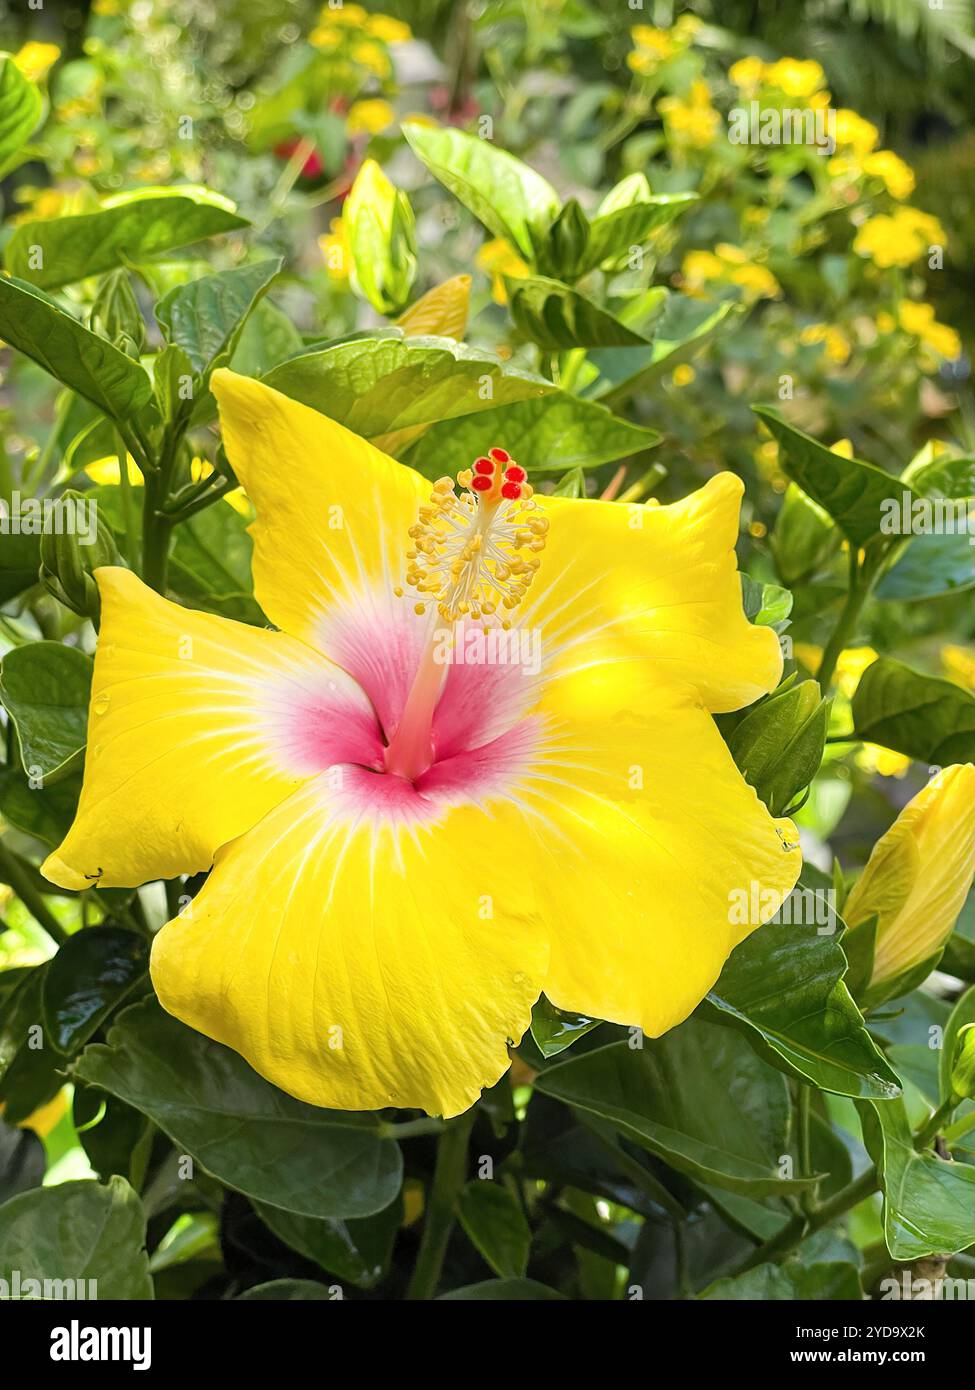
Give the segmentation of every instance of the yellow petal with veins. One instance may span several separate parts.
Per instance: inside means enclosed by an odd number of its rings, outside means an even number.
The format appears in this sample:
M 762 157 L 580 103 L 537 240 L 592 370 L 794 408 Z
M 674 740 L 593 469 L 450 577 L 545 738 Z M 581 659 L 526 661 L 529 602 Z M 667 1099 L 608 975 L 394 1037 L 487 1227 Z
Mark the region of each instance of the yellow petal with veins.
M 540 570 L 524 609 L 524 624 L 541 626 L 546 649 L 559 651 L 553 671 L 608 658 L 620 650 L 649 659 L 660 681 L 692 684 L 713 713 L 741 709 L 775 687 L 784 666 L 777 635 L 771 628 L 752 625 L 745 617 L 735 551 L 743 483 L 733 474 L 723 472 L 684 500 L 663 507 L 538 497 L 551 525 Z
M 685 1019 L 714 983 L 734 946 L 775 912 L 797 880 L 802 863 L 792 822 L 774 819 L 742 777 L 711 718 L 691 689 L 659 688 L 645 661 L 622 661 L 589 667 L 550 683 L 539 706 L 554 722 L 554 748 L 522 794 L 537 844 L 530 861 L 551 933 L 551 959 L 544 991 L 558 1007 L 642 1029 L 655 1037 Z
M 294 754 L 293 710 L 343 699 L 349 709 L 369 709 L 364 696 L 339 669 L 291 637 L 183 608 L 159 596 L 126 569 L 109 567 L 96 571 L 103 618 L 94 666 L 84 781 L 77 816 L 62 845 L 44 862 L 43 873 L 55 884 L 76 891 L 93 885 L 129 887 L 210 867 L 216 848 L 251 827 L 312 774 Z
M 222 369 L 213 373 L 212 388 L 219 404 L 223 439 L 228 457 L 257 514 L 250 529 L 254 542 L 253 569 L 256 599 L 273 623 L 321 650 L 328 611 L 358 602 L 365 591 L 389 593 L 402 579 L 409 529 L 415 522 L 420 501 L 426 501 L 430 485 L 413 470 L 394 461 L 359 436 L 324 415 L 252 379 Z
M 496 807 L 492 814 L 471 804 L 448 811 L 437 824 L 403 829 L 373 823 L 369 816 L 345 811 L 326 774 L 300 790 L 249 833 L 220 851 L 211 877 L 185 914 L 168 923 L 153 942 L 152 979 L 163 1006 L 191 1026 L 237 1050 L 260 1074 L 302 1100 L 332 1108 L 416 1107 L 448 1117 L 466 1110 L 509 1066 L 505 1039 L 520 1040 L 544 977 L 548 949 L 521 858 L 524 828 L 514 807 Z

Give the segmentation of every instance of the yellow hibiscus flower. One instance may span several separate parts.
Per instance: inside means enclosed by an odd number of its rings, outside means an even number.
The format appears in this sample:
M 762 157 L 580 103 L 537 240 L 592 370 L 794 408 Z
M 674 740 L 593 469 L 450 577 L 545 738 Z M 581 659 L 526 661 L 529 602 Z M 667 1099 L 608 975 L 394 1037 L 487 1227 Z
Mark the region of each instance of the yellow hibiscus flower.
M 260 1074 L 306 1102 L 343 1109 L 415 1107 L 448 1117 L 463 1111 L 508 1068 L 507 1040 L 521 1038 L 541 990 L 558 1006 L 641 1028 L 653 1037 L 683 1021 L 709 990 L 732 948 L 759 923 L 734 921 L 742 888 L 770 911 L 794 886 L 801 863 L 794 826 L 771 816 L 738 771 L 710 715 L 743 707 L 776 686 L 783 665 L 776 634 L 745 620 L 735 559 L 742 483 L 726 472 L 680 503 L 649 508 L 533 495 L 522 468 L 496 447 L 453 480 L 428 481 L 327 417 L 255 381 L 221 369 L 212 376 L 227 455 L 254 505 L 254 591 L 274 631 L 174 605 L 120 567 L 97 570 L 103 615 L 93 677 L 89 749 L 77 819 L 43 871 L 61 887 L 129 885 L 213 869 L 198 896 L 153 939 L 151 975 L 162 1006 L 191 1026 L 240 1052 Z

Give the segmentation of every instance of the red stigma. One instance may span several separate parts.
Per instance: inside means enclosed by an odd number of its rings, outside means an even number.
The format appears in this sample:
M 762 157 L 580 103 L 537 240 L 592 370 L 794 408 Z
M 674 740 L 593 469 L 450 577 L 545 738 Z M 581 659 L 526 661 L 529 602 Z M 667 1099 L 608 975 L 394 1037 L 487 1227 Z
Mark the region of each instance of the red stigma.
M 489 450 L 490 458 L 499 464 L 503 465 L 511 462 L 511 457 L 506 450 L 496 447 Z
M 508 482 L 521 483 L 527 480 L 527 471 L 519 465 L 512 463 L 505 471 L 505 477 Z
M 484 457 L 480 457 L 475 460 L 474 467 L 475 474 L 490 476 L 495 472 L 495 464 L 490 458 Z
M 493 485 L 492 479 L 484 474 L 480 473 L 473 477 L 471 484 L 472 489 L 479 492 L 484 492 L 490 490 Z
M 505 498 L 511 500 L 518 500 L 521 496 L 521 482 L 510 480 L 504 483 L 501 488 L 501 495 Z

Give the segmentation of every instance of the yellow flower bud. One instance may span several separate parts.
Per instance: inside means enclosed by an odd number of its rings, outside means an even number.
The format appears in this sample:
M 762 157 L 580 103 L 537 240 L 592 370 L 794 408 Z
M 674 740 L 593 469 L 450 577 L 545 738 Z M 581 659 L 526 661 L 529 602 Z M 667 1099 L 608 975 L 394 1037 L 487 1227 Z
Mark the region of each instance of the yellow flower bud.
M 904 808 L 889 831 L 876 844 L 865 869 L 847 899 L 844 914 L 851 932 L 875 915 L 877 922 L 873 967 L 869 987 L 871 995 L 935 955 L 948 939 L 975 877 L 975 765 L 965 764 L 945 768 Z

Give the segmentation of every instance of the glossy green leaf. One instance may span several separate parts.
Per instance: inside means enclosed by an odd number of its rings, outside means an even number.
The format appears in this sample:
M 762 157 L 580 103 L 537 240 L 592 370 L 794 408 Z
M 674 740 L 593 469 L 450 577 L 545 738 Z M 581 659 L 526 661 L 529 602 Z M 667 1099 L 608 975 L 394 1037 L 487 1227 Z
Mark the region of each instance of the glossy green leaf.
M 837 1300 L 859 1301 L 864 1297 L 858 1271 L 854 1263 L 843 1261 L 820 1262 L 808 1266 L 793 1258 L 780 1265 L 765 1263 L 739 1276 L 719 1279 L 710 1285 L 699 1297 L 706 1300 L 784 1301 Z
M 889 1098 L 899 1093 L 899 1081 L 870 1036 L 844 982 L 847 964 L 826 897 L 815 890 L 801 885 L 786 901 L 779 915 L 783 920 L 771 921 L 748 936 L 731 954 L 707 1000 L 727 1021 L 760 1040 L 768 1060 L 790 1074 L 836 1094 L 863 1097 Z
M 542 1055 L 547 1058 L 555 1056 L 567 1049 L 577 1040 L 599 1025 L 599 1020 L 558 1009 L 542 994 L 533 1008 L 530 1028 L 532 1036 Z
M 398 329 L 381 335 L 360 338 L 296 357 L 271 370 L 264 379 L 266 384 L 327 415 L 367 438 L 418 425 L 449 420 L 509 403 L 548 395 L 556 389 L 550 382 L 508 366 L 491 356 L 448 339 L 424 337 L 405 338 Z
M 21 224 L 5 246 L 5 264 L 9 273 L 45 290 L 55 288 L 126 265 L 138 262 L 209 237 L 250 225 L 238 215 L 231 200 L 197 186 L 164 188 L 147 188 L 119 194 L 105 200 L 98 211 Z
M 489 1280 L 459 1288 L 439 1296 L 438 1301 L 542 1301 L 561 1300 L 566 1296 L 551 1287 L 530 1279 L 513 1278 L 507 1279 Z
M 339 1296 L 335 1289 L 315 1281 L 295 1279 L 281 1279 L 253 1286 L 237 1296 L 238 1301 L 333 1301 Z
M 892 1258 L 909 1262 L 936 1254 L 952 1254 L 975 1244 L 975 1167 L 940 1159 L 931 1149 L 916 1152 L 903 1100 L 859 1103 L 866 1144 L 881 1174 L 884 1194 L 884 1235 Z
M 812 1180 L 779 1177 L 779 1161 L 786 1148 L 788 1101 L 785 1077 L 765 1064 L 735 1031 L 693 1018 L 656 1040 L 643 1039 L 641 1049 L 620 1041 L 551 1066 L 535 1080 L 538 1090 L 611 1123 L 626 1138 L 646 1148 L 675 1169 L 699 1181 L 751 1195 L 781 1195 L 811 1185 Z
M 71 1181 L 26 1192 L 0 1205 L 0 1277 L 10 1287 L 12 1279 L 32 1278 L 47 1282 L 33 1297 L 132 1301 L 153 1299 L 153 1291 L 146 1252 L 146 1221 L 139 1198 L 125 1180 L 114 1176 L 105 1186 L 93 1180 Z M 79 1280 L 87 1281 L 81 1292 Z
M 196 373 L 203 374 L 224 351 L 231 352 L 243 325 L 280 270 L 282 258 L 272 257 L 233 269 L 204 276 L 171 290 L 156 306 L 155 314 L 168 342 L 183 349 Z
M 877 586 L 876 593 L 880 599 L 915 601 L 975 588 L 975 526 L 971 532 L 964 531 L 951 534 L 918 534 L 911 539 L 903 555 Z
M 43 104 L 38 87 L 23 74 L 10 54 L 0 54 L 0 179 L 24 159 L 23 148 L 41 120 Z
M 591 468 L 637 454 L 660 443 L 658 433 L 615 416 L 602 406 L 559 391 L 538 400 L 525 400 L 432 425 L 404 456 L 407 462 L 431 478 L 469 467 L 473 458 L 495 444 L 508 448 L 533 477 L 542 473 L 561 473 L 573 468 Z
M 281 1210 L 262 1203 L 255 1203 L 255 1209 L 263 1222 L 283 1241 L 297 1252 L 339 1278 L 362 1288 L 371 1288 L 384 1276 L 388 1267 L 396 1234 L 402 1221 L 402 1201 L 398 1195 L 387 1208 L 372 1216 L 354 1220 L 318 1220 Z
M 460 1221 L 468 1237 L 494 1271 L 502 1278 L 519 1278 L 525 1274 L 531 1242 L 531 1232 L 518 1201 L 506 1188 L 493 1181 L 474 1179 L 465 1186 L 459 1197 L 458 1210 Z
M 112 926 L 95 926 L 73 934 L 61 947 L 48 966 L 43 984 L 43 1001 L 45 1025 L 52 1044 L 63 1054 L 72 1055 L 90 1038 L 105 1019 L 146 975 L 148 960 L 146 943 L 137 933 Z
M 908 486 L 870 463 L 838 455 L 784 420 L 776 410 L 765 406 L 755 406 L 754 411 L 767 426 L 779 444 L 782 467 L 794 482 L 832 517 L 842 532 L 854 545 L 861 546 L 880 534 L 884 503 Z
M 520 160 L 489 142 L 451 128 L 433 128 L 407 121 L 402 130 L 414 152 L 436 178 L 496 236 L 509 240 L 526 259 L 533 260 L 536 243 L 558 214 L 561 206 L 556 192 L 544 178 Z
M 39 840 L 54 847 L 60 844 L 75 817 L 81 788 L 81 773 L 73 774 L 49 786 L 33 787 L 18 768 L 0 767 L 0 815 L 12 825 Z
M 953 683 L 922 674 L 891 658 L 881 657 L 866 668 L 851 702 L 856 736 L 934 766 L 946 766 L 975 760 L 975 696 Z
M 265 618 L 253 596 L 251 565 L 253 543 L 247 529 L 249 521 L 224 501 L 218 501 L 176 527 L 170 565 L 170 585 L 175 594 L 190 607 L 201 608 L 247 623 L 264 625 Z
M 0 1205 L 18 1194 L 41 1186 L 46 1171 L 46 1159 L 43 1144 L 34 1132 L 8 1124 L 0 1117 Z
M 820 698 L 820 688 L 814 680 L 796 683 L 763 701 L 737 724 L 727 741 L 736 764 L 775 817 L 785 814 L 801 791 L 810 785 L 821 764 L 827 731 L 831 702 Z
M 790 482 L 776 520 L 771 539 L 771 544 L 778 572 L 787 584 L 795 584 L 809 576 L 839 548 L 842 536 L 826 510 L 805 493 L 795 482 Z
M 971 1024 L 975 1024 L 975 985 L 962 994 L 954 1006 L 945 1031 L 941 1048 L 939 1052 L 938 1087 L 937 1103 L 942 1103 L 948 1099 L 952 1091 L 950 1079 L 960 1031 Z
M 165 1013 L 154 999 L 126 1008 L 109 1032 L 107 1045 L 89 1045 L 72 1070 L 82 1080 L 108 1091 L 146 1114 L 211 1175 L 254 1200 L 310 1217 L 331 1218 L 370 1216 L 388 1206 L 399 1189 L 403 1164 L 397 1145 L 378 1137 L 379 1120 L 375 1115 L 324 1110 L 296 1101 L 260 1077 L 237 1053 L 195 1032 Z
M 21 525 L 23 520 L 16 520 L 20 513 L 14 513 L 12 518 L 8 510 L 8 531 L 2 535 L 0 546 L 0 605 L 37 583 L 40 564 L 40 535 L 32 532 L 28 534 L 18 534 L 15 529 Z
M 0 663 L 0 699 L 16 726 L 24 770 L 30 778 L 43 784 L 53 784 L 79 769 L 84 755 L 93 660 L 76 648 L 52 641 L 42 641 L 11 649 Z
M 17 278 L 0 278 L 0 338 L 32 359 L 58 380 L 114 419 L 126 420 L 150 399 L 151 380 L 142 367 L 99 336 L 91 332 L 39 290 Z
M 598 266 L 614 270 L 626 262 L 633 249 L 642 246 L 654 232 L 667 225 L 686 211 L 697 201 L 699 195 L 692 193 L 651 195 L 645 200 L 614 208 L 592 220 L 589 240 L 580 269 L 581 274 Z
M 754 580 L 748 575 L 743 573 L 739 576 L 741 581 L 744 611 L 749 621 L 755 624 L 776 627 L 786 622 L 792 610 L 793 596 L 789 590 L 774 584 Z
M 647 342 L 644 338 L 582 294 L 555 280 L 541 277 L 506 279 L 507 292 L 512 315 L 517 327 L 533 342 L 546 351 L 559 351 L 575 348 L 628 346 Z
M 601 374 L 595 393 L 602 404 L 615 407 L 639 392 L 649 389 L 667 372 L 695 357 L 740 313 L 740 308 L 730 301 L 716 305 L 673 293 L 659 318 L 655 321 L 653 342 L 644 347 L 591 350 L 589 357 Z

